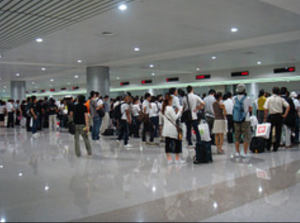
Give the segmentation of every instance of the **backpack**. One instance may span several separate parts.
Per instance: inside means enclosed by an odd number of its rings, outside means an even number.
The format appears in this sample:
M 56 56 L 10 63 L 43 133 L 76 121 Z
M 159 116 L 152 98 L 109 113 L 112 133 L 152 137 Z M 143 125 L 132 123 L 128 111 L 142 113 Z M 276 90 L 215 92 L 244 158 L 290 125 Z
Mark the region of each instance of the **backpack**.
M 269 140 L 262 138 L 258 137 L 254 137 L 251 142 L 250 147 L 251 152 L 256 154 L 260 153 L 264 153 L 266 148 L 267 148 L 267 141 Z
M 126 104 L 124 103 L 119 104 L 115 109 L 114 112 L 114 118 L 117 120 L 121 120 L 123 113 L 122 115 L 121 109 L 122 105 Z
M 247 97 L 245 95 L 239 102 L 238 97 L 235 97 L 235 103 L 233 113 L 233 119 L 235 123 L 243 123 L 245 121 L 246 115 L 244 108 L 244 102 Z

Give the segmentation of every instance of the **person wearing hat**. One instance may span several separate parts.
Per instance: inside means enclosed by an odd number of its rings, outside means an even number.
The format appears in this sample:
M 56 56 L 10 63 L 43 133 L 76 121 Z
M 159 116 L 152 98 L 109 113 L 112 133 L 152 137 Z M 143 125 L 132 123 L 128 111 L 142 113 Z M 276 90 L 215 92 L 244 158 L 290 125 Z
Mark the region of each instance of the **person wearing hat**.
M 237 93 L 238 95 L 233 99 L 234 109 L 234 119 L 235 119 L 236 115 L 235 113 L 239 113 L 240 112 L 244 114 L 244 116 L 243 120 L 238 120 L 234 120 L 235 123 L 234 125 L 236 153 L 236 158 L 242 157 L 243 158 L 249 158 L 248 151 L 251 136 L 250 127 L 251 129 L 250 117 L 250 112 L 252 112 L 252 103 L 250 97 L 247 97 L 246 92 L 246 87 L 244 84 L 240 84 L 237 88 Z M 244 151 L 240 152 L 240 143 L 243 139 L 244 145 Z M 240 103 L 244 106 L 239 109 L 243 109 L 241 111 L 237 111 L 237 109 L 241 106 L 236 106 Z
M 294 103 L 296 111 L 296 120 L 295 125 L 296 123 L 295 132 L 295 138 L 293 143 L 295 144 L 299 144 L 299 140 L 300 122 L 299 114 L 300 108 L 300 103 L 298 99 L 298 94 L 296 92 L 292 92 L 291 95 L 290 95 Z

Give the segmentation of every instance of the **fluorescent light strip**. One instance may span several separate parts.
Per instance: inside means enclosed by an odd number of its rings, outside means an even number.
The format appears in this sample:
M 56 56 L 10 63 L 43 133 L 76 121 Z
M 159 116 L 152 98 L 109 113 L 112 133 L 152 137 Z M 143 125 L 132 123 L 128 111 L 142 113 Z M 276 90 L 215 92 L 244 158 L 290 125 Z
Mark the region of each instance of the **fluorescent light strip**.
M 245 80 L 223 81 L 210 82 L 194 83 L 187 83 L 175 84 L 159 85 L 151 86 L 139 87 L 117 88 L 111 88 L 110 92 L 115 92 L 134 91 L 149 90 L 149 88 L 154 89 L 168 89 L 172 87 L 180 88 L 184 88 L 190 85 L 194 87 L 210 86 L 231 85 L 241 84 L 241 83 L 245 84 L 249 84 L 254 83 L 254 79 L 247 79 L 249 80 Z M 291 82 L 300 81 L 300 76 L 295 76 L 291 77 L 280 77 L 269 79 L 271 78 L 261 78 L 255 79 L 255 83 L 268 83 L 281 82 L 285 82 L 289 81 Z M 79 91 L 74 91 L 54 92 L 50 92 L 39 94 L 27 94 L 27 96 L 34 95 L 38 97 L 49 96 L 49 93 L 50 94 L 54 96 L 60 96 L 77 94 L 81 94 L 86 95 L 88 92 L 85 90 L 81 90 Z

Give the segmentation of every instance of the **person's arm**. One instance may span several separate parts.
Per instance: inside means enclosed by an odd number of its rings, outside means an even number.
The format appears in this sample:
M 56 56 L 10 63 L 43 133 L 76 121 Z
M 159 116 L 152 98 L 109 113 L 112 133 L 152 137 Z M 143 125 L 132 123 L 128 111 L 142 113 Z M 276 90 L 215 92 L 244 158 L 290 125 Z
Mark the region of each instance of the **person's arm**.
M 87 112 L 84 114 L 85 118 L 85 126 L 86 124 L 85 131 L 88 132 L 89 132 L 90 127 L 89 126 L 89 117 Z
M 37 120 L 37 117 L 35 113 L 33 108 L 31 108 L 31 112 L 35 120 Z
M 289 105 L 286 109 L 286 110 L 285 114 L 282 116 L 285 120 L 286 119 L 288 115 L 291 108 Z
M 227 111 L 225 105 L 222 103 L 220 103 L 220 106 L 224 113 L 224 115 L 227 119 Z
M 126 111 L 127 119 L 129 124 L 133 123 L 131 121 L 131 117 L 129 109 L 129 107 Z

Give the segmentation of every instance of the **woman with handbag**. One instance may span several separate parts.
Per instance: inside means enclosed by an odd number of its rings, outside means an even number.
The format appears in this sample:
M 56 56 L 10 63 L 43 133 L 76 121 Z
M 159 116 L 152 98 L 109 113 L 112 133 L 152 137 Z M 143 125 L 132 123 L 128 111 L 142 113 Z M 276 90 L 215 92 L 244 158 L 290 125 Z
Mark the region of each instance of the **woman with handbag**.
M 169 94 L 167 94 L 164 101 L 163 106 L 162 113 L 164 118 L 163 137 L 165 137 L 166 141 L 166 147 L 165 147 L 168 160 L 168 164 L 170 165 L 174 164 L 173 158 L 171 157 L 171 153 L 175 153 L 175 164 L 179 165 L 186 164 L 186 161 L 185 161 L 180 158 L 180 154 L 182 154 L 182 131 L 180 127 L 176 125 L 176 121 L 181 117 L 182 111 L 181 111 L 176 114 L 173 107 L 173 97 Z

